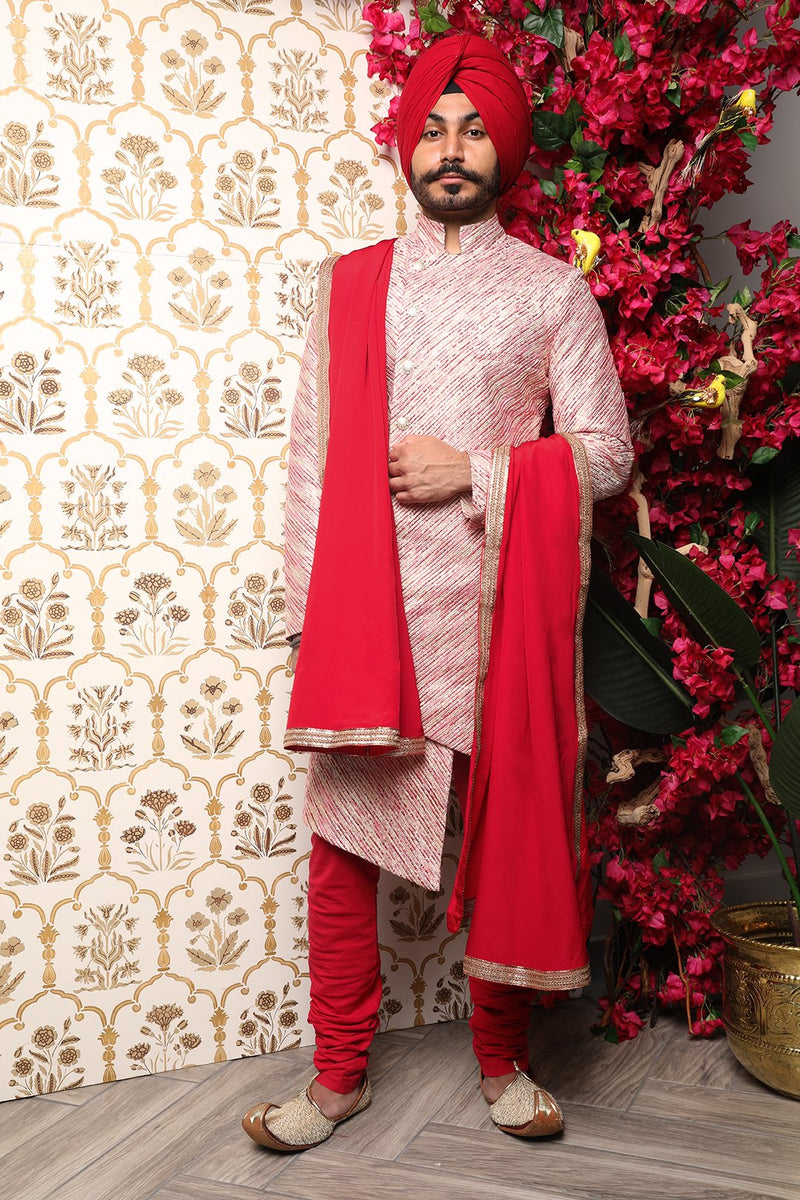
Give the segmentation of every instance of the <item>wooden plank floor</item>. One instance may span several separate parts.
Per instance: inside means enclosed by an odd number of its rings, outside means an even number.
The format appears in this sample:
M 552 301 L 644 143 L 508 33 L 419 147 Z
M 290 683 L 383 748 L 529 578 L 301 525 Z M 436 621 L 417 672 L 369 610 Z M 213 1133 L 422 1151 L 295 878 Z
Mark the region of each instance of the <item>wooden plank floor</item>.
M 242 1111 L 261 1098 L 288 1098 L 311 1077 L 311 1050 L 303 1049 L 82 1089 L 68 1094 L 9 1102 L 0 1106 L 0 1177 L 16 1200 L 274 1200 L 732 1200 L 796 1200 L 800 1194 L 800 1104 L 764 1089 L 738 1066 L 723 1040 L 691 1042 L 679 1020 L 663 1018 L 634 1042 L 616 1046 L 591 1037 L 592 1003 L 582 999 L 549 1011 L 536 1010 L 531 1038 L 537 1077 L 562 1100 L 568 1129 L 561 1139 L 536 1143 L 513 1139 L 494 1129 L 479 1091 L 467 1027 L 461 1022 L 381 1035 L 376 1041 L 371 1072 L 375 1100 L 369 1110 L 340 1127 L 323 1147 L 297 1156 L 275 1155 L 252 1144 L 238 1126 Z

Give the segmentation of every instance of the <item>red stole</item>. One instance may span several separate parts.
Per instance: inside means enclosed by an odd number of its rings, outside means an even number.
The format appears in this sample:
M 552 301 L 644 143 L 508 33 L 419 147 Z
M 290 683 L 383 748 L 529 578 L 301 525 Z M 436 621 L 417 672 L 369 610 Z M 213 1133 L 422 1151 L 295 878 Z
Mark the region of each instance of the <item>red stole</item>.
M 585 736 L 581 677 L 580 630 L 587 577 L 591 501 L 585 455 L 577 438 L 552 437 L 495 453 L 487 515 L 478 634 L 481 647 L 465 841 L 447 920 L 453 931 L 472 913 L 464 970 L 477 977 L 533 987 L 570 988 L 588 981 L 585 942 L 590 914 L 586 855 L 581 850 L 580 806 Z M 388 409 L 384 315 L 394 242 L 381 242 L 338 259 L 333 268 L 330 299 L 321 294 L 318 311 L 320 440 L 324 479 L 312 572 L 285 742 L 286 749 L 358 754 L 415 753 L 424 749 L 418 694 L 404 611 L 388 472 Z
M 591 921 L 590 881 L 581 813 L 585 736 L 582 684 L 581 628 L 588 568 L 591 503 L 585 454 L 577 439 L 552 436 L 495 454 L 482 569 L 479 633 L 481 641 L 475 731 L 462 853 L 448 913 L 448 928 L 454 932 L 469 915 L 469 932 L 464 967 L 468 974 L 492 981 L 555 990 L 574 988 L 589 982 L 586 942 Z M 508 456 L 507 487 L 503 496 L 503 453 Z
M 308 598 L 284 744 L 289 750 L 368 754 L 423 752 L 424 743 L 417 687 L 404 610 L 388 472 L 388 405 L 386 371 L 385 312 L 394 241 L 383 241 L 339 258 L 334 265 L 327 329 L 318 329 L 320 344 L 330 353 L 327 379 L 329 398 L 329 437 L 324 463 L 324 482 Z

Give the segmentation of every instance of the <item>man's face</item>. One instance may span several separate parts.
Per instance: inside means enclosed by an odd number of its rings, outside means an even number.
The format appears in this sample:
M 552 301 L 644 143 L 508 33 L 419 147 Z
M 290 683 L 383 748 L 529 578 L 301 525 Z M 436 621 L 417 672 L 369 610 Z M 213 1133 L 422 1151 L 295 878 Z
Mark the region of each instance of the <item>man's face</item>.
M 455 218 L 473 217 L 486 210 L 492 210 L 500 189 L 500 170 L 497 154 L 481 119 L 470 100 L 461 92 L 441 96 L 428 118 L 412 157 L 410 186 L 415 197 L 425 211 L 444 220 L 450 213 Z

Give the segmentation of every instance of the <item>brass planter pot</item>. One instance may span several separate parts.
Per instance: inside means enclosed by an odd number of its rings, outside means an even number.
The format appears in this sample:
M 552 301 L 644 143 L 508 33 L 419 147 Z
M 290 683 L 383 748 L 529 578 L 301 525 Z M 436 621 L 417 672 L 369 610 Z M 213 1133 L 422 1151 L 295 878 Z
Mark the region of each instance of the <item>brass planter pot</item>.
M 746 1070 L 773 1089 L 800 1100 L 800 948 L 792 945 L 786 903 L 777 901 L 739 905 L 720 909 L 712 918 L 712 925 L 725 941 L 723 1015 L 731 1050 Z

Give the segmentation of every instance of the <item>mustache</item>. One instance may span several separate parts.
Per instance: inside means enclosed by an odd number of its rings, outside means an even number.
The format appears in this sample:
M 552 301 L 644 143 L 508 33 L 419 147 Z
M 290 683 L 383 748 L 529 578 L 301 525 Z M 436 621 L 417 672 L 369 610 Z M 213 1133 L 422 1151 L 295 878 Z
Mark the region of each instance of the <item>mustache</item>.
M 436 171 L 430 172 L 423 176 L 424 183 L 431 183 L 436 181 L 445 176 L 456 176 L 467 181 L 478 183 L 482 182 L 481 177 L 473 172 L 467 171 L 456 165 L 446 165 Z

